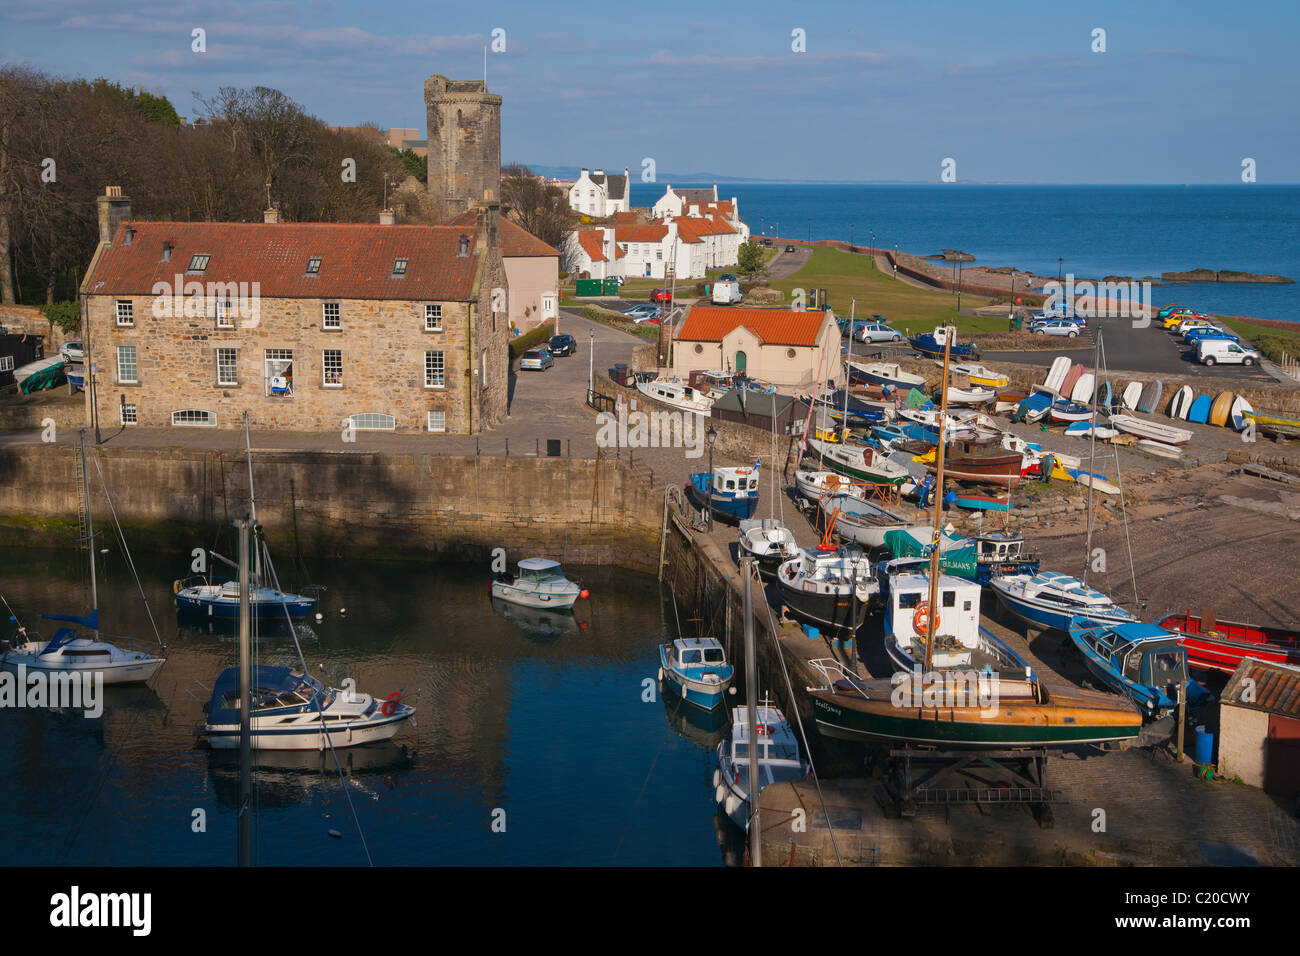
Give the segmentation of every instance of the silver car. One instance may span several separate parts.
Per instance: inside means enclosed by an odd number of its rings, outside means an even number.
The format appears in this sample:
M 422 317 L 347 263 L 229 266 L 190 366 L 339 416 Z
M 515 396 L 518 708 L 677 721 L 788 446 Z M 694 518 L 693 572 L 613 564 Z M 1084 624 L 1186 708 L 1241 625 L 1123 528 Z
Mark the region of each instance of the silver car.
M 902 338 L 901 333 L 884 323 L 864 323 L 859 325 L 856 335 L 859 342 L 901 342 Z
M 1082 330 L 1079 324 L 1073 321 L 1062 319 L 1051 320 L 1034 322 L 1030 329 L 1031 333 L 1076 338 Z

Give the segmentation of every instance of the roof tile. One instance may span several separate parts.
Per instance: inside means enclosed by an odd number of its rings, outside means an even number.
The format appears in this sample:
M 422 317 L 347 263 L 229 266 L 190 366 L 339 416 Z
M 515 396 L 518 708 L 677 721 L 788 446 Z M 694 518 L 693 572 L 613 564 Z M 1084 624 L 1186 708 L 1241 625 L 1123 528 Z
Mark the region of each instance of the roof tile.
M 818 336 L 826 317 L 825 311 L 778 309 L 755 309 L 730 307 L 696 306 L 690 310 L 677 335 L 678 340 L 718 342 L 737 327 L 745 326 L 765 344 L 813 347 L 818 344 Z

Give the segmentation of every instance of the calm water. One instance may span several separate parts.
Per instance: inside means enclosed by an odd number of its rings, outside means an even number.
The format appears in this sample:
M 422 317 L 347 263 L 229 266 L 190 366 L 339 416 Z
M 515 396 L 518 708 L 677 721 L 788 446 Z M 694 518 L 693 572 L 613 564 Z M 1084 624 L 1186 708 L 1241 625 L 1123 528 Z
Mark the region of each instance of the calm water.
M 1061 256 L 1065 272 L 1096 279 L 1110 274 L 1140 277 L 1201 267 L 1278 274 L 1300 281 L 1300 187 L 1245 184 L 1234 186 L 1009 186 L 946 184 L 922 185 L 766 185 L 718 183 L 720 198 L 738 197 L 742 217 L 757 234 L 763 228 L 789 238 L 837 239 L 867 244 L 874 229 L 877 247 L 893 247 L 924 256 L 954 247 L 975 255 L 979 264 L 1030 269 L 1041 275 L 1056 275 Z M 1289 320 L 1300 319 L 1300 285 L 1175 284 L 1152 289 L 1156 303 L 1173 301 L 1217 312 Z M 650 205 L 663 194 L 663 184 L 633 183 L 632 204 Z
M 483 568 L 335 563 L 310 569 L 309 581 L 326 585 L 322 620 L 303 644 L 310 667 L 322 664 L 331 682 L 355 676 L 359 690 L 383 696 L 399 688 L 416 708 L 418 726 L 403 729 L 392 744 L 340 751 L 350 792 L 376 865 L 722 864 L 737 835 L 723 829 L 712 798 L 713 747 L 722 731 L 693 727 L 661 700 L 643 703 L 641 681 L 657 674 L 656 644 L 667 637 L 657 583 L 650 577 L 607 569 L 572 568 L 594 597 L 565 628 L 494 614 Z M 233 865 L 238 763 L 193 746 L 206 686 L 236 658 L 233 636 L 176 628 L 171 584 L 186 562 L 137 555 L 151 606 L 171 647 L 154 688 L 109 688 L 102 719 L 55 711 L 0 710 L 0 802 L 7 808 L 2 864 Z M 269 865 L 365 865 L 338 772 L 315 755 L 266 755 L 257 774 L 256 861 Z M 79 613 L 83 565 L 74 552 L 13 551 L 0 558 L 0 590 L 28 625 L 53 630 L 37 613 Z M 153 643 L 144 608 L 116 553 L 108 555 L 99 590 L 106 637 L 130 634 L 146 649 Z M 260 663 L 293 663 L 292 641 L 286 636 L 259 640 Z M 506 810 L 506 833 L 493 833 L 488 824 L 494 807 Z M 207 813 L 207 833 L 193 833 L 190 820 L 196 807 Z

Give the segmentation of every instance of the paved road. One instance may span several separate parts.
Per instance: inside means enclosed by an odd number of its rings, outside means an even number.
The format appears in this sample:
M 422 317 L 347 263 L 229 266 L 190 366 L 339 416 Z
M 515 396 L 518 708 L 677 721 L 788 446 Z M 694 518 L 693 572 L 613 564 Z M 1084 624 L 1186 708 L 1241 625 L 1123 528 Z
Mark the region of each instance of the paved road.
M 784 252 L 785 244 L 776 244 L 777 254 L 769 264 L 767 271 L 769 280 L 777 280 L 786 278 L 803 268 L 808 262 L 812 255 L 812 248 L 805 246 L 795 245 L 793 252 Z

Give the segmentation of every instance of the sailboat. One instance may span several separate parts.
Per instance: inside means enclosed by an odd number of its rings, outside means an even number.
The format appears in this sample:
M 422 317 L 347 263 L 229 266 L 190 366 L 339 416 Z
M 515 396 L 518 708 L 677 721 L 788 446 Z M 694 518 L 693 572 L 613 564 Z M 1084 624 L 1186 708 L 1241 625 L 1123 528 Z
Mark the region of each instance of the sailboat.
M 239 617 L 239 586 L 237 581 L 215 582 L 204 576 L 199 576 L 174 583 L 175 601 L 179 613 L 187 617 L 196 617 L 233 622 Z M 301 619 L 315 610 L 318 602 L 316 598 L 287 592 L 265 585 L 259 553 L 254 558 L 253 579 L 250 589 L 249 612 L 257 619 L 277 619 L 287 614 L 290 619 Z M 251 520 L 256 524 L 256 505 L 254 493 L 248 420 L 245 412 L 244 421 L 249 476 Z M 237 563 L 210 551 L 211 556 L 233 568 Z
M 43 619 L 70 623 L 92 631 L 93 637 L 80 636 L 73 628 L 59 627 L 50 641 L 41 640 L 38 634 L 0 653 L 0 667 L 14 673 L 48 673 L 89 674 L 105 685 L 147 682 L 165 662 L 164 658 L 141 652 L 124 650 L 100 638 L 95 539 L 90 500 L 84 431 L 82 431 L 79 457 L 86 514 L 87 535 L 85 541 L 88 552 L 91 608 L 89 615 L 42 615 Z M 26 629 L 19 626 L 19 637 L 28 637 Z

